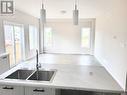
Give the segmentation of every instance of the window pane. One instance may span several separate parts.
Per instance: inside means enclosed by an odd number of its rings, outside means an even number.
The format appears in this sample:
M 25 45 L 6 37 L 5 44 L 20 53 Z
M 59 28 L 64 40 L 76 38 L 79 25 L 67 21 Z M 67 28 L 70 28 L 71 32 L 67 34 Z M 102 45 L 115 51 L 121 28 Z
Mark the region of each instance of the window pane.
M 20 62 L 21 60 L 21 52 L 22 54 L 21 49 L 21 42 L 22 44 L 21 39 L 22 27 L 14 26 L 15 35 L 14 33 L 15 38 L 15 42 L 16 56 L 16 63 Z
M 37 28 L 33 26 L 29 26 L 29 40 L 30 50 L 36 49 L 37 47 L 37 39 L 38 41 L 37 36 Z
M 15 62 L 14 55 L 14 39 L 13 30 L 13 26 L 11 25 L 4 25 L 4 29 L 5 41 L 5 48 L 7 53 L 9 53 L 10 61 L 10 62 L 12 66 Z
M 45 27 L 45 34 L 44 32 L 45 38 L 45 47 L 51 47 L 52 45 L 52 36 L 53 36 L 52 32 L 52 28 L 47 27 L 46 29 Z
M 90 28 L 82 28 L 81 33 L 81 47 L 90 48 Z

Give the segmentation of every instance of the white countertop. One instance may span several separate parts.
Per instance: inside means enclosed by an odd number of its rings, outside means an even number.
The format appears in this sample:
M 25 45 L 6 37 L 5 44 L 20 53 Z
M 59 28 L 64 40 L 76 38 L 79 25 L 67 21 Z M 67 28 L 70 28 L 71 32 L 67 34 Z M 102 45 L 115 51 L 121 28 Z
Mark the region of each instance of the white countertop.
M 10 85 L 27 86 L 44 87 L 56 88 L 65 89 L 75 89 L 79 90 L 96 91 L 113 92 L 123 92 L 123 90 L 117 83 L 107 72 L 102 66 L 87 66 L 81 65 L 63 64 L 42 64 L 42 68 L 47 69 L 56 69 L 57 71 L 55 76 L 52 82 L 39 82 L 35 81 L 17 80 L 4 80 L 4 76 L 5 77 L 16 70 L 20 68 L 34 69 L 35 65 L 34 67 L 35 64 L 29 63 L 24 63 L 17 66 L 6 72 L 0 76 L 0 84 Z

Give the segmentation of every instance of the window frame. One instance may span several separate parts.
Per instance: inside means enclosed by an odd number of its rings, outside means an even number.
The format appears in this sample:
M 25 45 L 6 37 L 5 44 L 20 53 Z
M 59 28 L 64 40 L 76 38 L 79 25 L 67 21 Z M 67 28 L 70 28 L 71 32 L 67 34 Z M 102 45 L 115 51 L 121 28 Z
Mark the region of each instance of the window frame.
M 21 31 L 21 35 L 23 38 L 21 38 L 22 43 L 21 44 L 21 60 L 20 61 L 22 62 L 25 56 L 25 51 L 24 53 L 25 49 L 25 44 L 24 39 L 25 38 L 24 33 L 24 25 L 16 22 L 12 22 L 5 20 L 2 22 L 4 33 L 4 51 L 7 52 L 5 44 L 6 44 L 5 39 L 5 29 L 4 29 L 6 25 L 13 27 L 13 31 L 15 31 L 14 28 L 15 27 L 20 27 L 22 32 Z M 20 64 L 18 63 L 20 62 L 16 63 L 16 59 L 13 61 L 15 61 L 14 64 L 10 64 L 10 66 L 11 68 L 17 65 L 18 64 Z M 15 50 L 16 50 L 15 41 L 14 43 L 15 37 L 14 37 L 13 37 L 13 40 L 14 44 L 12 45 L 14 45 L 13 48 Z M 16 54 L 13 50 L 14 54 L 15 59 L 16 58 Z M 14 34 L 13 32 L 13 36 L 15 35 Z
M 92 20 L 88 20 L 89 24 L 89 26 L 87 27 L 81 27 L 80 33 L 80 37 L 82 37 L 82 29 L 85 28 L 90 28 L 90 43 L 89 54 L 94 55 L 94 51 L 95 43 L 95 23 L 96 19 L 90 19 Z M 82 47 L 82 40 L 80 40 L 80 44 L 81 48 L 85 49 L 84 48 L 86 47 Z
M 88 27 L 84 27 L 82 28 L 81 29 L 81 48 L 88 48 L 89 49 L 91 47 L 91 43 L 90 45 L 91 41 L 90 42 L 91 38 L 91 29 Z M 89 29 L 89 33 L 90 32 L 88 36 L 89 36 L 88 39 L 89 37 L 88 47 L 87 46 L 83 46 L 83 31 L 84 33 L 83 29 L 86 29 L 84 28 Z

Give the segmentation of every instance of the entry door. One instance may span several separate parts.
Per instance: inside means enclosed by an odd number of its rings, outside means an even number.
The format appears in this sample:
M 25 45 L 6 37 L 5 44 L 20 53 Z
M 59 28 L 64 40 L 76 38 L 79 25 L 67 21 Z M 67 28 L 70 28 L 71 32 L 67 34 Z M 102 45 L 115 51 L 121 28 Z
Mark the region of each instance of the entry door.
M 22 25 L 4 24 L 4 28 L 5 42 L 5 48 L 7 53 L 9 53 L 10 59 L 10 65 L 13 66 L 18 63 L 21 62 L 22 58 L 22 38 L 23 38 L 22 34 L 23 30 L 22 32 L 23 28 Z

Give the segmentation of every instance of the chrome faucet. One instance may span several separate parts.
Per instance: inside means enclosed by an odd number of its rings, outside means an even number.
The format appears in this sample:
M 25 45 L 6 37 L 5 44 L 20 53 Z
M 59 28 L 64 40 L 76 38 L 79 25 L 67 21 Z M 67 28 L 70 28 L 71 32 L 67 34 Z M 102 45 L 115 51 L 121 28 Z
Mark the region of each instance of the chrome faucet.
M 41 69 L 41 64 L 39 62 L 39 54 L 37 49 L 36 52 L 36 69 L 38 72 L 40 67 Z

